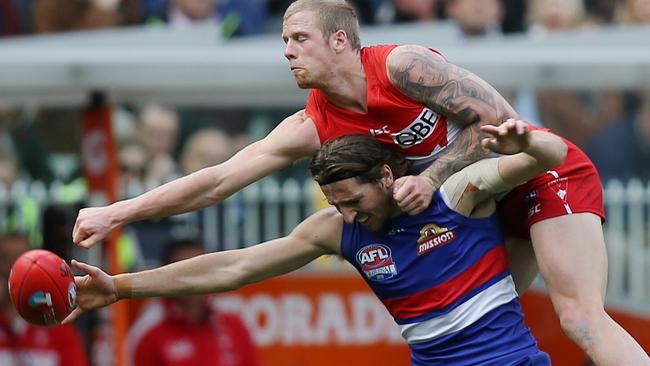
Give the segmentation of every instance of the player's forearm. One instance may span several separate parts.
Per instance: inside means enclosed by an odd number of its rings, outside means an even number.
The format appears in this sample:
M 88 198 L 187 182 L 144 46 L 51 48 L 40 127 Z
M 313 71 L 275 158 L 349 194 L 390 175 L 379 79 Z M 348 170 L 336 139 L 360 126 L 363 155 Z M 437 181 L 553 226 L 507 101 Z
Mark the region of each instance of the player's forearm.
M 443 150 L 438 158 L 425 170 L 420 175 L 430 179 L 435 189 L 439 188 L 446 179 L 455 173 L 472 163 L 490 156 L 490 152 L 481 146 L 478 123 L 466 127 L 459 133 L 455 140 L 451 143 Z
M 562 164 L 567 154 L 568 147 L 560 137 L 551 133 L 543 131 L 531 131 L 530 136 L 529 145 L 523 152 L 529 155 L 535 159 L 539 168 L 543 170 L 551 169 Z
M 531 131 L 528 145 L 522 152 L 514 155 L 504 155 L 500 157 L 498 167 L 499 175 L 509 186 L 513 187 L 531 179 L 543 172 L 555 168 L 563 163 L 567 153 L 567 146 L 561 138 L 548 132 L 542 131 Z
M 223 184 L 217 176 L 218 167 L 210 167 L 165 184 L 134 198 L 117 202 L 111 205 L 114 213 L 112 219 L 114 226 L 122 225 L 130 222 L 147 219 L 172 215 L 201 209 L 224 200 L 229 195 L 224 193 Z
M 242 250 L 226 251 L 206 254 L 188 259 L 150 270 L 133 273 L 120 274 L 113 276 L 117 291 L 118 299 L 129 298 L 185 296 L 221 292 L 236 289 L 244 285 L 246 280 L 242 273 L 236 269 Z

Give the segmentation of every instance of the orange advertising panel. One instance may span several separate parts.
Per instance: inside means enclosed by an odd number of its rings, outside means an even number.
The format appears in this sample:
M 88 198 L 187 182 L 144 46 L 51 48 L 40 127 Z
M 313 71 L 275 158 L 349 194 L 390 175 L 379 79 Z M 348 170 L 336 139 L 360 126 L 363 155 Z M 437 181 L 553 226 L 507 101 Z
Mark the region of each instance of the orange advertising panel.
M 409 351 L 391 317 L 362 279 L 354 272 L 339 273 L 303 272 L 272 279 L 218 296 L 216 303 L 221 309 L 238 313 L 247 324 L 259 348 L 262 361 L 267 366 L 382 365 L 401 366 L 411 365 Z M 548 297 L 542 292 L 529 290 L 522 300 L 527 323 L 538 340 L 541 349 L 549 353 L 555 366 L 583 366 L 586 360 L 585 354 L 563 334 Z M 639 340 L 645 350 L 650 350 L 650 318 L 610 309 L 610 314 Z
M 410 365 L 409 349 L 399 333 L 399 329 L 383 306 L 360 277 L 353 273 L 337 275 L 308 273 L 283 276 L 249 286 L 237 291 L 219 295 L 216 301 L 220 308 L 238 313 L 246 322 L 259 348 L 262 361 L 268 366 L 383 365 L 402 366 Z

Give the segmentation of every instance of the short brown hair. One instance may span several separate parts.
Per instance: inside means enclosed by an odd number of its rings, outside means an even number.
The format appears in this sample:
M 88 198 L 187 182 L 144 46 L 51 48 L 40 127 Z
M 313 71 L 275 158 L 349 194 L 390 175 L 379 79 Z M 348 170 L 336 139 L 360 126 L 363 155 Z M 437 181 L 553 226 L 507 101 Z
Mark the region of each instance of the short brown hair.
M 362 183 L 377 182 L 381 177 L 381 170 L 384 165 L 388 165 L 391 169 L 395 178 L 405 175 L 409 166 L 408 161 L 401 155 L 388 149 L 382 142 L 372 136 L 364 135 L 351 135 L 340 137 L 324 144 L 311 161 L 310 169 L 313 178 L 321 185 L 325 185 L 348 178 L 355 177 Z
M 302 11 L 311 11 L 315 12 L 317 21 L 322 34 L 327 37 L 333 34 L 339 30 L 345 31 L 350 42 L 354 50 L 359 50 L 361 46 L 359 34 L 359 24 L 358 17 L 354 8 L 344 0 L 298 0 L 289 5 L 284 14 L 283 23 L 291 16 Z

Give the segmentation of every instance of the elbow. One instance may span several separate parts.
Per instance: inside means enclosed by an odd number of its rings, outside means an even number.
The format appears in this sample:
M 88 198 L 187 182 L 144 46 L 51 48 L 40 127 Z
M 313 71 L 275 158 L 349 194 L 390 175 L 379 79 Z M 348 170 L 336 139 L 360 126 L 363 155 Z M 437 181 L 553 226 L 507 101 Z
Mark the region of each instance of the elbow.
M 560 139 L 558 138 L 560 141 L 555 151 L 554 167 L 560 166 L 560 165 L 564 164 L 566 158 L 568 153 L 568 147 L 566 143 Z
M 218 166 L 214 166 L 212 167 L 204 168 L 201 172 L 207 175 L 209 180 L 210 189 L 206 193 L 206 197 L 207 201 L 211 204 L 215 204 L 223 202 L 226 199 L 233 193 L 229 192 L 225 189 L 224 179 L 223 175 L 218 172 Z
M 548 170 L 555 168 L 564 164 L 566 158 L 568 153 L 568 148 L 567 144 L 558 137 L 557 138 L 557 142 L 554 146 L 548 160 L 544 163 L 546 163 L 543 169 Z
M 213 293 L 219 293 L 231 291 L 236 290 L 244 286 L 248 283 L 245 277 L 238 273 L 233 271 L 220 271 L 218 278 L 219 280 L 214 282 L 211 289 L 208 290 L 208 292 Z

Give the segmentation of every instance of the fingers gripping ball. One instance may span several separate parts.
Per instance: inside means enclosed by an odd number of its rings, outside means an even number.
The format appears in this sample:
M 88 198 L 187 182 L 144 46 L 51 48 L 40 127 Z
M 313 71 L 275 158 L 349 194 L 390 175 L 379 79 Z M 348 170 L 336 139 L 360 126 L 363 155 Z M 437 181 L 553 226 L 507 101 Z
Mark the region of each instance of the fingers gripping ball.
M 73 310 L 76 304 L 76 288 L 72 271 L 65 261 L 54 253 L 44 250 L 30 250 L 19 257 L 13 265 L 9 277 L 9 290 L 12 303 L 20 315 L 30 323 L 41 326 L 49 326 L 58 324 Z

